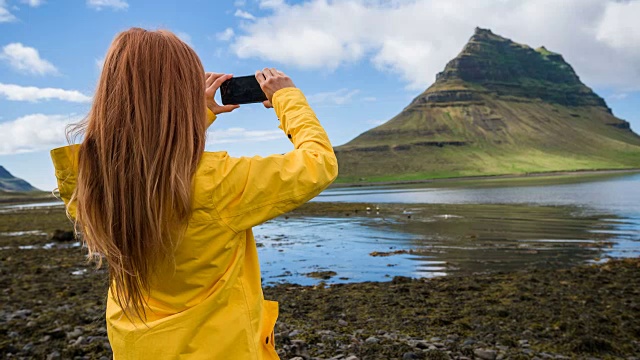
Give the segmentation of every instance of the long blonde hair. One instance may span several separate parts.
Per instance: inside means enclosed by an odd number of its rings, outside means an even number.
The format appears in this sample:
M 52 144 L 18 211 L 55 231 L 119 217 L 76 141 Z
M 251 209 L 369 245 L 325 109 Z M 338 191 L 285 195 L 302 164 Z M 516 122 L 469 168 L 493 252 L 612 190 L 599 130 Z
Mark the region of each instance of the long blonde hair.
M 90 259 L 95 259 L 99 268 L 103 258 L 108 262 L 112 296 L 130 320 L 134 316 L 144 321 L 146 317 L 145 309 L 154 274 L 162 262 L 173 260 L 173 252 L 185 229 L 191 210 L 192 180 L 205 147 L 206 127 L 205 76 L 202 64 L 194 51 L 171 32 L 132 28 L 117 35 L 108 51 L 90 112 L 84 123 L 72 130 L 85 136 L 80 148 L 77 187 L 73 197 L 77 202 L 76 228 L 81 235 L 88 249 Z

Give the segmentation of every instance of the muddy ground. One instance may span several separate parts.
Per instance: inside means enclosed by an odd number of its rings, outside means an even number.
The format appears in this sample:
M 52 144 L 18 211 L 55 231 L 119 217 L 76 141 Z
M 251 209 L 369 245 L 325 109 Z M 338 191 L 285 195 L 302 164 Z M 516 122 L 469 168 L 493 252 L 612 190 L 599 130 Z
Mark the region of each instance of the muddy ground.
M 558 270 L 545 269 L 424 279 L 395 278 L 391 281 L 334 285 L 301 286 L 286 284 L 265 288 L 265 298 L 280 301 L 280 316 L 276 329 L 276 344 L 283 359 L 454 359 L 633 358 L 640 353 L 640 259 L 628 259 L 597 265 L 587 265 Z M 85 263 L 84 251 L 71 241 L 53 241 L 49 238 L 55 229 L 72 230 L 61 208 L 0 213 L 0 359 L 98 359 L 111 357 L 104 321 L 104 308 L 108 282 L 105 269 L 95 270 Z M 289 216 L 322 216 L 347 210 L 340 204 L 309 204 Z M 362 209 L 365 204 L 350 207 Z

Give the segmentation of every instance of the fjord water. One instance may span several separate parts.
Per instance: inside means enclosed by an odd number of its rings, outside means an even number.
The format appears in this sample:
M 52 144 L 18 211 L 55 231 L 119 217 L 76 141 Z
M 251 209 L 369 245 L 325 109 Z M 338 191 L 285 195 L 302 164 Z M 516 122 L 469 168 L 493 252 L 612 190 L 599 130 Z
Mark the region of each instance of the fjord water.
M 551 267 L 566 267 L 582 263 L 603 261 L 611 257 L 640 257 L 640 174 L 636 174 L 533 181 L 471 181 L 462 183 L 331 189 L 324 192 L 313 201 L 344 202 L 347 211 L 332 218 L 296 217 L 277 219 L 255 228 L 265 283 L 286 282 L 309 284 L 319 281 L 304 275 L 316 271 L 332 271 L 337 273 L 326 282 L 383 281 L 394 276 L 429 277 L 449 274 Z M 359 207 L 356 203 L 372 203 L 370 211 Z

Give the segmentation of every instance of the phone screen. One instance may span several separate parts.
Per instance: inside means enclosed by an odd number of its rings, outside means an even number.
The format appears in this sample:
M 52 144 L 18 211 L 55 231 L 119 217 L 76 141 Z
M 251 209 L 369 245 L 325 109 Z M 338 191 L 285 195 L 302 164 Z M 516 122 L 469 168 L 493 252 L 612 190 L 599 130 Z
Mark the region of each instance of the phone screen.
M 262 90 L 254 75 L 247 76 L 234 77 L 222 83 L 220 88 L 222 101 L 223 105 L 234 104 L 260 103 L 268 99 Z

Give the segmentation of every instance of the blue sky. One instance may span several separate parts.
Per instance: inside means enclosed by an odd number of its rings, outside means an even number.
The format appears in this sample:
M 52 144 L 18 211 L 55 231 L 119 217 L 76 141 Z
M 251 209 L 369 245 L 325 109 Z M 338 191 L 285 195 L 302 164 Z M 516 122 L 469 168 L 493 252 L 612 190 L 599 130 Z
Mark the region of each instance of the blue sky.
M 207 70 L 246 76 L 266 66 L 279 68 L 286 72 L 305 93 L 335 145 L 343 144 L 364 131 L 390 119 L 430 84 L 449 59 L 456 55 L 471 35 L 475 26 L 488 27 L 497 33 L 534 47 L 542 45 L 565 56 L 585 82 L 606 99 L 616 115 L 631 122 L 636 132 L 640 130 L 640 51 L 637 45 L 640 41 L 640 1 L 567 0 L 560 3 L 548 0 L 488 0 L 481 3 L 462 0 L 330 0 L 285 1 L 281 0 L 181 1 L 88 0 L 84 1 L 0 0 L 0 165 L 44 191 L 56 187 L 48 149 L 65 144 L 64 125 L 76 121 L 86 114 L 99 73 L 102 59 L 115 34 L 132 26 L 172 30 L 195 49 Z M 290 142 L 279 132 L 274 114 L 260 105 L 245 105 L 231 114 L 221 116 L 210 130 L 207 151 L 226 150 L 233 156 L 280 153 L 291 150 Z

